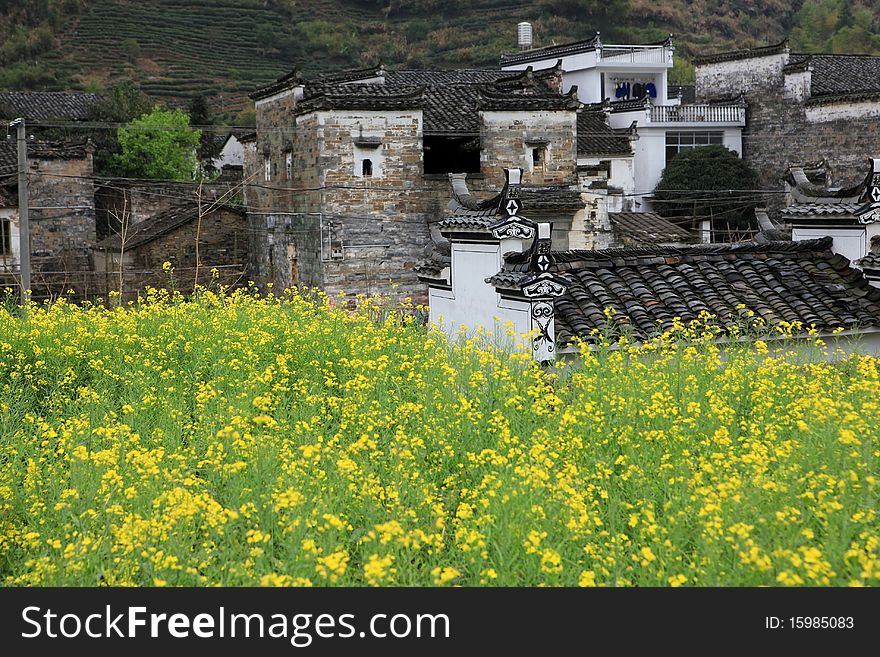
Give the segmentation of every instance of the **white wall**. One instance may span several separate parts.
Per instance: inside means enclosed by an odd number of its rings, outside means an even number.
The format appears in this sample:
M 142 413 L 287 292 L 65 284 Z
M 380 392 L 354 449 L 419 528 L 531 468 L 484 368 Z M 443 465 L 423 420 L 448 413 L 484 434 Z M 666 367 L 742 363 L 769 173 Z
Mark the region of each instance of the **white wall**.
M 243 166 L 244 158 L 244 150 L 242 145 L 234 135 L 226 141 L 218 157 L 214 161 L 214 168 L 221 169 L 224 165 L 239 166 Z
M 651 194 L 659 181 L 666 164 L 665 159 L 665 128 L 659 128 L 639 127 L 639 139 L 634 142 L 634 165 L 635 193 L 639 195 L 647 195 Z M 650 204 L 643 199 L 639 199 L 642 203 L 641 211 L 650 211 Z
M 496 336 L 504 336 L 505 331 L 504 324 L 511 320 L 517 333 L 528 333 L 530 323 L 528 303 L 509 301 L 501 302 L 501 298 L 493 286 L 485 283 L 485 279 L 497 273 L 502 267 L 501 248 L 500 244 L 474 244 L 453 242 L 451 246 L 452 290 L 429 288 L 429 307 L 430 321 L 451 336 L 457 334 L 465 325 L 467 335 L 473 335 L 480 326 L 485 330 L 495 332 Z
M 862 120 L 870 116 L 880 117 L 880 103 L 876 99 L 853 102 L 840 102 L 817 105 L 804 105 L 806 122 L 815 123 L 852 119 Z
M 789 60 L 788 53 L 778 53 L 762 57 L 755 57 L 697 65 L 695 73 L 697 103 L 707 98 L 722 97 L 747 92 L 782 86 L 782 68 Z
M 794 227 L 792 231 L 792 241 L 801 241 L 829 236 L 833 238 L 832 251 L 848 258 L 851 262 L 860 258 L 867 254 L 866 243 L 866 232 L 863 227 L 845 228 L 808 228 Z
M 568 93 L 573 86 L 577 85 L 577 89 L 578 100 L 584 103 L 594 103 L 603 101 L 601 85 L 601 73 L 594 68 L 593 69 L 573 71 L 564 71 L 562 79 L 563 81 L 563 93 Z

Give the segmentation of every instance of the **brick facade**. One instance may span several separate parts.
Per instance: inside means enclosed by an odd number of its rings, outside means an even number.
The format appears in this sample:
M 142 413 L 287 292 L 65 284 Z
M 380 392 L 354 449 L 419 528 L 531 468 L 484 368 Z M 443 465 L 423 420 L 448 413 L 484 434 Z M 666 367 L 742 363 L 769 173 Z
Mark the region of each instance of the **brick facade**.
M 245 211 L 225 206 L 205 213 L 199 223 L 197 208 L 189 204 L 181 207 L 173 208 L 143 224 L 143 231 L 134 225 L 126 248 L 122 251 L 124 300 L 134 298 L 148 286 L 156 288 L 174 288 L 185 293 L 191 292 L 196 282 L 206 286 L 218 283 L 231 287 L 245 286 L 248 282 L 249 238 Z M 118 237 L 99 242 L 95 257 L 96 275 L 102 282 L 106 290 L 119 290 L 120 251 Z M 163 265 L 167 260 L 174 268 L 173 277 L 163 270 Z M 217 269 L 216 275 L 212 276 L 211 269 Z M 196 250 L 198 237 L 198 269 Z
M 98 291 L 92 271 L 92 249 L 96 242 L 92 146 L 85 144 L 75 145 L 32 141 L 28 146 L 28 182 L 32 299 L 39 300 L 53 298 L 73 291 L 72 297 L 78 299 L 94 296 Z M 1 170 L 9 174 L 5 179 L 6 212 L 15 243 L 10 245 L 11 254 L 4 258 L 0 285 L 18 288 L 19 274 L 18 240 L 19 222 L 16 177 L 15 142 L 4 145 Z
M 297 87 L 256 101 L 257 141 L 250 149 L 245 143 L 244 174 L 252 244 L 252 271 L 257 280 L 282 288 L 295 284 L 318 286 L 331 294 L 341 291 L 351 294 L 393 293 L 424 301 L 426 289 L 412 269 L 431 251 L 431 226 L 444 219 L 451 192 L 447 173 L 424 173 L 424 141 L 427 131 L 425 106 L 406 106 L 387 109 L 334 108 L 305 111 L 297 106 Z M 576 109 L 557 107 L 550 109 L 474 110 L 472 131 L 461 134 L 480 141 L 479 172 L 468 173 L 468 184 L 474 193 L 494 193 L 506 167 L 523 167 L 526 185 L 576 185 Z M 535 166 L 532 147 L 545 148 L 540 166 Z M 287 155 L 291 158 L 291 176 L 287 178 Z M 369 160 L 368 175 L 364 175 L 364 161 Z
M 811 56 L 792 54 L 782 44 L 756 53 L 707 58 L 696 65 L 696 91 L 698 102 L 743 95 L 747 103 L 747 122 L 743 134 L 743 157 L 759 172 L 762 188 L 768 191 L 765 200 L 774 217 L 787 202 L 783 180 L 790 163 L 810 163 L 824 160 L 834 185 L 845 186 L 857 183 L 864 175 L 864 156 L 880 154 L 880 99 L 860 97 L 857 80 L 849 89 L 838 89 L 833 93 L 817 93 L 823 82 L 820 76 L 837 77 L 836 84 L 845 83 L 841 76 L 825 72 L 821 65 L 838 56 L 824 56 L 813 65 Z

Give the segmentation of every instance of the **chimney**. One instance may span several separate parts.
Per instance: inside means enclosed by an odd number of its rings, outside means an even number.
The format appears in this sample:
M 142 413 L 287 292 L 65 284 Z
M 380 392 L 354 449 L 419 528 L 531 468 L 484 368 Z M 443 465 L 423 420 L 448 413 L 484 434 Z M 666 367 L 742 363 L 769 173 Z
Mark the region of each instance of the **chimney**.
M 532 25 L 528 22 L 520 22 L 517 26 L 517 38 L 518 48 L 521 50 L 528 50 L 532 48 L 533 40 Z

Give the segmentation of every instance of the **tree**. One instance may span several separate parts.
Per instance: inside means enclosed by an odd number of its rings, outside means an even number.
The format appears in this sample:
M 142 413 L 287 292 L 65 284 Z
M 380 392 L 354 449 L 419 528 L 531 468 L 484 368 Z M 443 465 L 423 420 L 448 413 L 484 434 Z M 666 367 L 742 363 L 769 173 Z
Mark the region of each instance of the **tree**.
M 121 152 L 115 159 L 116 167 L 127 176 L 157 179 L 191 180 L 196 170 L 196 152 L 200 142 L 201 130 L 191 129 L 189 116 L 181 110 L 166 111 L 156 107 L 153 111 L 133 121 L 126 127 L 119 129 L 117 134 Z
M 188 109 L 191 125 L 200 126 L 211 126 L 215 124 L 214 116 L 210 109 L 206 96 L 203 94 L 197 94 L 190 102 Z M 197 155 L 201 162 L 209 164 L 220 155 L 222 143 L 218 143 L 215 132 L 203 129 Z
M 125 81 L 113 87 L 103 100 L 89 110 L 88 119 L 93 122 L 102 123 L 126 123 L 151 111 L 152 105 L 151 101 L 132 81 Z M 123 173 L 116 169 L 116 159 L 120 151 L 116 132 L 111 130 L 95 129 L 88 134 L 95 145 L 94 166 L 95 172 L 100 175 L 115 175 Z
M 737 154 L 720 145 L 711 145 L 679 152 L 666 167 L 654 192 L 654 206 L 661 215 L 668 218 L 685 218 L 710 219 L 714 230 L 736 231 L 753 228 L 755 224 L 754 208 L 761 203 L 760 193 L 755 191 L 758 185 L 758 175 L 749 163 L 739 158 Z

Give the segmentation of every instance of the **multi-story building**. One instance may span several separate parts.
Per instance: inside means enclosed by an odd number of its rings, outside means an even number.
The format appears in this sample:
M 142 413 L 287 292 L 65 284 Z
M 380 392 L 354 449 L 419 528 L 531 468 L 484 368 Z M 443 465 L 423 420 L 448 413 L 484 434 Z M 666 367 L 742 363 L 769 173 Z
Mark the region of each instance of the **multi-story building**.
M 390 70 L 379 67 L 308 80 L 294 73 L 254 93 L 257 123 L 254 143 L 244 137 L 245 187 L 253 243 L 252 262 L 255 279 L 284 287 L 296 283 L 321 287 L 330 292 L 371 293 L 396 289 L 401 294 L 424 298 L 425 289 L 413 269 L 433 247 L 431 233 L 445 216 L 450 173 L 462 174 L 478 196 L 507 167 L 522 168 L 524 186 L 569 192 L 563 205 L 548 204 L 559 244 L 565 244 L 576 214 L 585 209 L 577 188 L 577 131 L 579 102 L 574 93 L 563 93 L 558 69 L 539 73 L 470 69 L 446 71 L 418 70 Z
M 786 177 L 790 164 L 809 169 L 822 169 L 822 186 L 836 188 L 852 186 L 860 182 L 863 176 L 863 157 L 880 153 L 880 57 L 860 55 L 800 54 L 791 51 L 787 40 L 776 45 L 710 55 L 696 59 L 696 97 L 705 104 L 731 97 L 742 97 L 747 105 L 747 123 L 742 135 L 742 155 L 759 173 L 771 216 L 775 217 L 791 198 L 786 198 Z
M 575 88 L 579 100 L 586 104 L 610 103 L 609 125 L 614 129 L 629 129 L 634 134 L 632 168 L 633 185 L 632 202 L 634 211 L 650 211 L 651 195 L 666 165 L 681 150 L 712 144 L 720 144 L 738 153 L 742 152 L 742 132 L 746 119 L 745 105 L 740 98 L 727 98 L 685 105 L 679 97 L 668 97 L 668 72 L 673 67 L 674 49 L 671 37 L 663 42 L 643 45 L 604 44 L 598 34 L 594 38 L 563 45 L 532 48 L 530 38 L 520 39 L 520 52 L 501 56 L 501 68 L 510 71 L 557 69 L 561 72 L 561 90 L 566 93 Z M 617 176 L 612 165 L 611 178 Z M 519 34 L 525 32 L 520 25 Z

